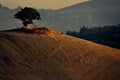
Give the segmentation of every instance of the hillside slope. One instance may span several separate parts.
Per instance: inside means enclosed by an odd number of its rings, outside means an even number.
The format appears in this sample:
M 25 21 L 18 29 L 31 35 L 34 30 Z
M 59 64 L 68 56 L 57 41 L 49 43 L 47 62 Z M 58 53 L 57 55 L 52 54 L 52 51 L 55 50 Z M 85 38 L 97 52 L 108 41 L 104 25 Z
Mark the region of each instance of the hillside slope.
M 120 50 L 115 49 L 105 46 L 97 44 L 92 42 L 61 34 L 52 34 L 48 35 L 44 34 L 44 35 L 28 33 L 18 32 L 13 32 L 9 31 L 11 32 L 0 32 L 0 80 L 120 80 Z

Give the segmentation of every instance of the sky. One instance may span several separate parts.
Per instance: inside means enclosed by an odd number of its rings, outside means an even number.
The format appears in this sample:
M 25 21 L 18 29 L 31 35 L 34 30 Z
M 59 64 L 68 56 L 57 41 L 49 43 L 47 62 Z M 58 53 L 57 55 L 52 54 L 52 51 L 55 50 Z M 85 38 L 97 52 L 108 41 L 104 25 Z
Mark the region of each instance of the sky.
M 57 9 L 65 7 L 76 4 L 87 1 L 89 0 L 0 0 L 0 3 L 5 6 L 13 9 L 14 8 L 18 7 L 19 6 L 24 7 L 28 6 L 26 7 L 33 7 L 39 9 L 43 9 L 41 8 L 48 9 Z

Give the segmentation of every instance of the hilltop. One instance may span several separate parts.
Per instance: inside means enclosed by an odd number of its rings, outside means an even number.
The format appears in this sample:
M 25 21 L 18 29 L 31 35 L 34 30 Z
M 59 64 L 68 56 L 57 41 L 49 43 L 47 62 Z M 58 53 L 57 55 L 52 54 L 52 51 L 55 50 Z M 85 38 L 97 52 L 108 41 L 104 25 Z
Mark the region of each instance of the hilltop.
M 57 30 L 44 27 L 39 27 L 31 25 L 26 26 L 28 27 L 23 27 L 15 29 L 7 30 L 3 30 L 6 31 L 12 32 L 10 31 L 15 32 L 21 32 L 28 33 L 32 33 L 35 34 L 33 33 L 40 34 L 49 34 L 47 35 L 52 34 L 61 34 L 61 32 Z
M 36 34 L 38 33 L 33 34 L 25 32 L 11 30 L 7 31 L 4 31 L 0 32 L 0 80 L 120 80 L 120 75 L 119 77 L 120 71 L 120 50 L 112 48 L 81 39 L 62 34 Z

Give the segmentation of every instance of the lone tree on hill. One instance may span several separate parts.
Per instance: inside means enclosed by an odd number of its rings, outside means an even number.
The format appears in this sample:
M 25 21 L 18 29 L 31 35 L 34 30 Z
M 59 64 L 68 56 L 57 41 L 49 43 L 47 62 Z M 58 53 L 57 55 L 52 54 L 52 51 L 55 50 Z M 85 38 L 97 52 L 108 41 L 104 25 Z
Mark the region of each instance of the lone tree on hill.
M 25 9 L 20 9 L 22 10 L 18 12 L 13 16 L 17 19 L 21 19 L 19 20 L 23 21 L 23 24 L 25 27 L 29 24 L 33 24 L 33 21 L 31 21 L 36 19 L 37 20 L 41 19 L 40 14 L 36 11 L 38 10 L 28 7 L 23 8 Z

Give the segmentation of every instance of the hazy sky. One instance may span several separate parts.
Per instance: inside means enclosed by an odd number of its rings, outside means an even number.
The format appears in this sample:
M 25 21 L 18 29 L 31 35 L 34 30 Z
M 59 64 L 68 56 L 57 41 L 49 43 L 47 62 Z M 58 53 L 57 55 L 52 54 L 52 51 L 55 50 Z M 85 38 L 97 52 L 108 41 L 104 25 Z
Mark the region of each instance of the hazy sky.
M 10 8 L 17 8 L 15 7 L 20 6 L 25 7 L 25 6 L 38 8 L 51 9 L 51 8 L 54 9 L 62 8 L 68 6 L 83 2 L 87 1 L 89 0 L 0 0 L 0 3 L 4 5 L 5 6 L 9 7 Z

